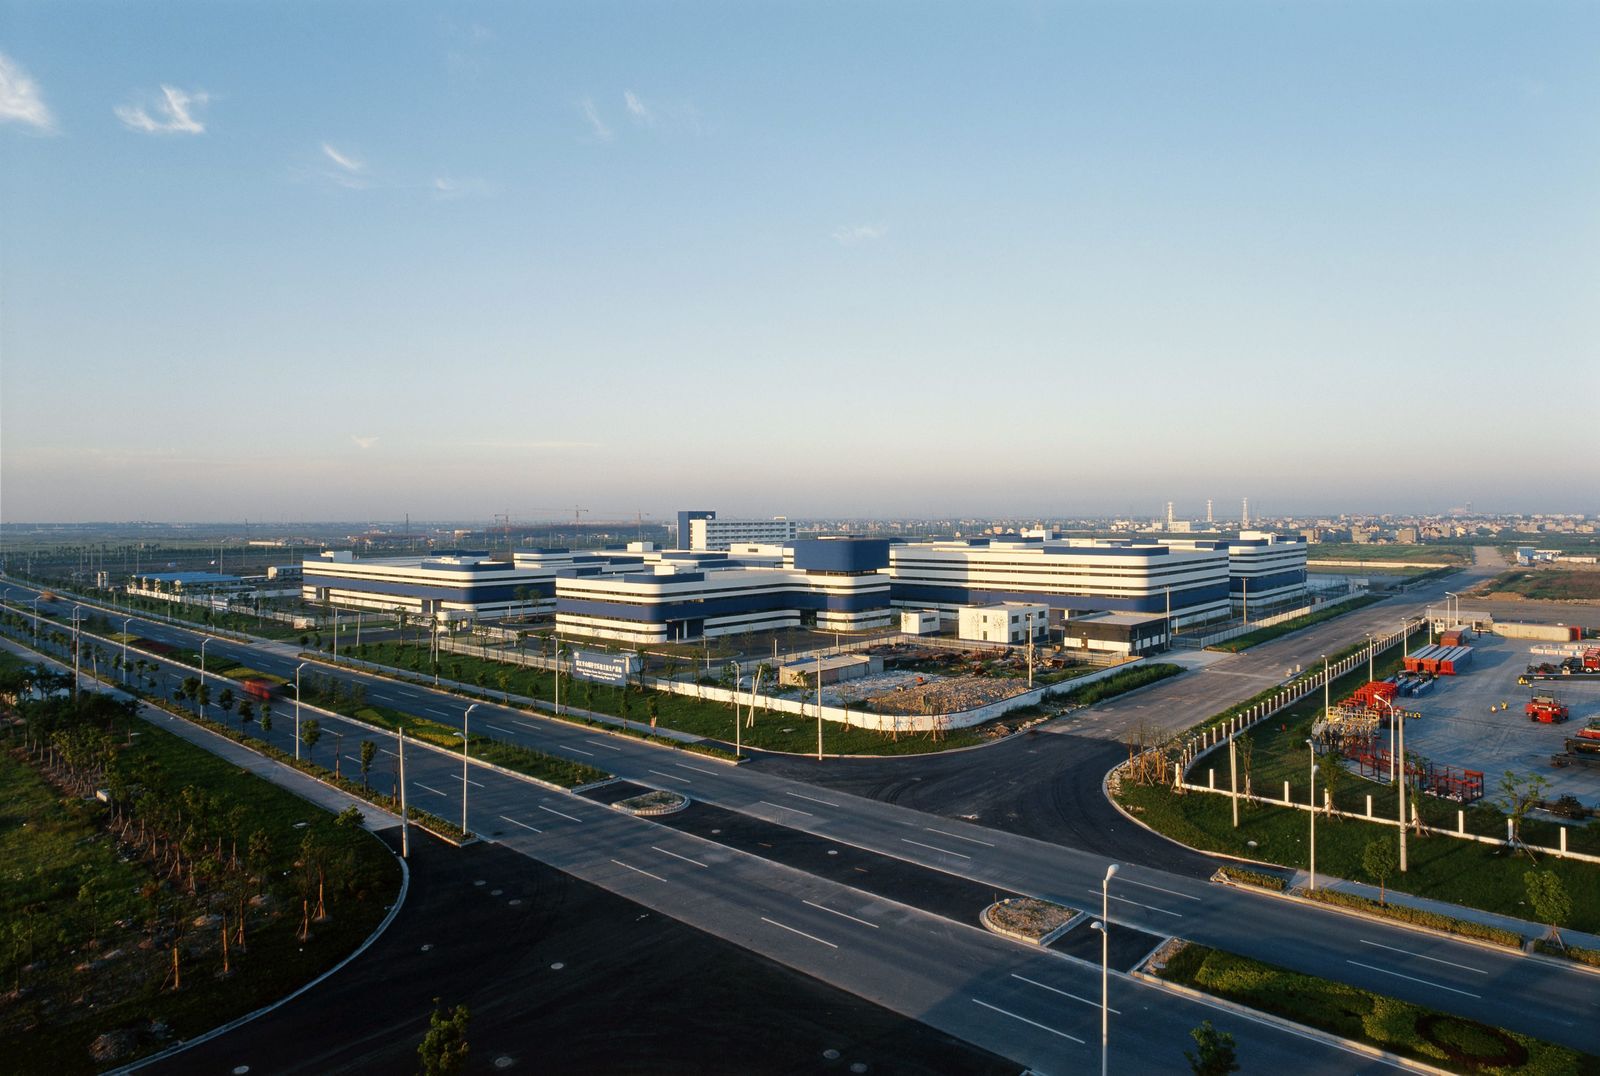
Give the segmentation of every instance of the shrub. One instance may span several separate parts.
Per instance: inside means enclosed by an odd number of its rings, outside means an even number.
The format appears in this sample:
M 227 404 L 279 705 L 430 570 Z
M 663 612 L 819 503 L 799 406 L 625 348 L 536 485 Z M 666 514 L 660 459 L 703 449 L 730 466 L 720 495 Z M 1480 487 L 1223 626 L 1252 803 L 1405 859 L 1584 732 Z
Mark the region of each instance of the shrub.
M 1328 889 L 1319 889 L 1304 892 L 1305 898 L 1356 909 L 1367 913 L 1461 936 L 1483 940 L 1512 948 L 1522 948 L 1524 938 L 1517 932 L 1399 904 L 1385 905 L 1366 897 Z

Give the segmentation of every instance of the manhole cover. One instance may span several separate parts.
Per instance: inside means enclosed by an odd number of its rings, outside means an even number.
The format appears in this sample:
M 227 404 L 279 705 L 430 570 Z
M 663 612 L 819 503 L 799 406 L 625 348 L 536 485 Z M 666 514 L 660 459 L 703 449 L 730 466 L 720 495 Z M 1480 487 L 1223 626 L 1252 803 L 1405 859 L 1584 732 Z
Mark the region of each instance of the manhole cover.
M 509 1056 L 502 1055 L 494 1059 L 493 1063 L 495 1068 L 500 1069 L 506 1069 L 513 1066 L 515 1062 L 513 1058 Z
M 491 891 L 491 895 L 495 896 L 499 896 L 503 894 L 503 890 L 498 888 Z
M 864 1062 L 853 1062 L 849 1067 L 851 1072 L 860 1074 L 868 1071 L 868 1067 Z
M 830 1048 L 823 1051 L 823 1057 L 826 1059 L 831 1061 L 839 1059 L 841 1055 L 839 1050 Z
M 837 855 L 838 851 L 834 849 L 827 850 L 827 854 L 831 856 L 833 855 Z
M 238 1065 L 231 1069 L 233 1076 L 246 1076 L 250 1071 L 250 1065 Z
M 519 898 L 515 898 L 509 901 L 508 900 L 508 905 L 514 907 L 519 906 L 524 902 Z
M 565 965 L 564 963 L 559 961 L 551 964 L 550 969 L 558 971 L 564 969 Z
M 433 947 L 433 943 L 427 943 L 420 946 L 420 951 L 425 952 L 431 951 Z
M 486 880 L 479 879 L 481 880 L 475 880 L 473 884 L 476 887 L 481 887 L 486 885 Z

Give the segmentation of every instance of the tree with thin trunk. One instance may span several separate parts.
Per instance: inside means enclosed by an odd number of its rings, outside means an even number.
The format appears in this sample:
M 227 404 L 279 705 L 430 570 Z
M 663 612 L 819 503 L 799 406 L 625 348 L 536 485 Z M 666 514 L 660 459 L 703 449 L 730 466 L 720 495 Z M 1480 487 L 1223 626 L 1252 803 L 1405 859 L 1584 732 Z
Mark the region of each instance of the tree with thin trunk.
M 1559 875 L 1549 869 L 1526 871 L 1524 878 L 1528 901 L 1539 921 L 1549 925 L 1549 937 L 1559 948 L 1566 949 L 1559 934 L 1559 925 L 1571 918 L 1573 905 L 1571 898 Z
M 1364 847 L 1362 855 L 1362 868 L 1364 873 L 1380 885 L 1380 904 L 1386 904 L 1386 879 L 1398 869 L 1398 859 L 1395 845 L 1389 839 L 1381 837 L 1373 840 Z
M 235 702 L 235 696 L 231 687 L 224 687 L 220 693 L 217 700 L 218 705 L 226 714 L 231 712 Z
M 377 750 L 376 742 L 369 740 L 362 740 L 360 748 L 360 763 L 363 788 L 370 789 L 369 775 L 372 762 L 374 761 Z
M 1521 847 L 1521 825 L 1526 815 L 1542 798 L 1549 785 L 1549 779 L 1537 774 L 1519 774 L 1513 771 L 1506 771 L 1501 778 L 1499 804 L 1511 820 L 1511 840 Z
M 310 760 L 312 751 L 322 735 L 319 719 L 312 718 L 302 722 L 301 739 L 306 749 L 308 762 Z

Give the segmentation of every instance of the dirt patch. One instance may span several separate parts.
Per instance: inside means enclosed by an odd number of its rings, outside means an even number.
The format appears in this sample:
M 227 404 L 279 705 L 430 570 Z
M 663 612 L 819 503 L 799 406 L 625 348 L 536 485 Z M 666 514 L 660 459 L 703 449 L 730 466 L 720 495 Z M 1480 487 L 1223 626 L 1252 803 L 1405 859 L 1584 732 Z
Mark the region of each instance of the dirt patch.
M 1034 898 L 1007 898 L 984 910 L 984 924 L 1000 933 L 1037 943 L 1075 917 L 1079 913 L 1074 909 Z

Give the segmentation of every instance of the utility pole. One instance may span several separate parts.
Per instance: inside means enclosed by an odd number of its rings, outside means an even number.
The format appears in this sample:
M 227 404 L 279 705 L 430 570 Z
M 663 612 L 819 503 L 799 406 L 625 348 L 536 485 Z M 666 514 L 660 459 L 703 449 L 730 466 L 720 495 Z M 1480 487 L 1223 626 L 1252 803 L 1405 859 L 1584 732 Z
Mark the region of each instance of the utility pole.
M 819 652 L 816 659 L 817 683 L 817 753 L 818 761 L 823 761 L 823 729 L 822 662 L 821 652 Z
M 405 780 L 404 743 L 405 739 L 403 726 L 398 729 L 398 737 L 400 786 L 399 790 L 400 810 L 402 825 L 402 858 L 408 858 L 409 852 L 408 816 Z

